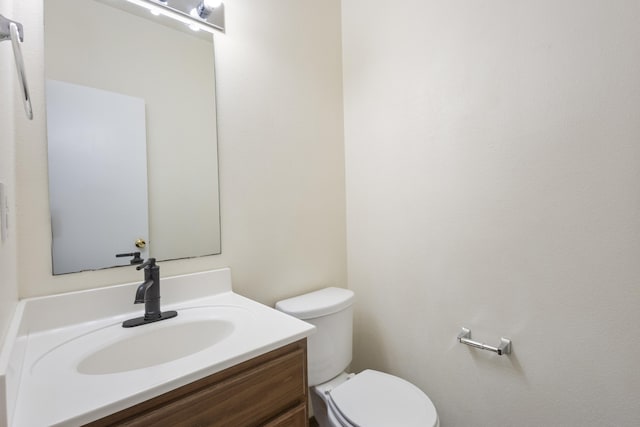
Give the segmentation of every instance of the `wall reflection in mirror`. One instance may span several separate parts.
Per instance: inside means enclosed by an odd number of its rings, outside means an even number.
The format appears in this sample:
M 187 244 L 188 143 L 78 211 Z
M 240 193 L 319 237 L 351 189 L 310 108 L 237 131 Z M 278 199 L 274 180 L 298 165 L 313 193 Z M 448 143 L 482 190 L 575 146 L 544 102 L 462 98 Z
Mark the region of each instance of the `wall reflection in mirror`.
M 53 274 L 60 274 L 130 264 L 130 258 L 115 255 L 139 252 L 142 258 L 151 256 L 163 260 L 220 254 L 220 230 L 214 60 L 213 36 L 161 24 L 150 13 L 146 18 L 114 6 L 117 1 L 73 0 L 45 0 L 45 66 L 49 160 L 49 187 L 52 229 Z

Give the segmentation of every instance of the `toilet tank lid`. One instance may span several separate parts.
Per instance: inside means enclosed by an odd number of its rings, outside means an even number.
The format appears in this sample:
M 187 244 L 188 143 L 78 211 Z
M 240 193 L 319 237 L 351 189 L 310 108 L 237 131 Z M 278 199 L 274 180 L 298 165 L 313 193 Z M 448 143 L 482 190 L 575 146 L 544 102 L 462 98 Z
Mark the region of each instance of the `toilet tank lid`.
M 354 294 L 351 290 L 334 287 L 330 287 L 277 302 L 275 307 L 278 310 L 300 319 L 311 319 L 331 314 L 345 309 L 352 305 Z

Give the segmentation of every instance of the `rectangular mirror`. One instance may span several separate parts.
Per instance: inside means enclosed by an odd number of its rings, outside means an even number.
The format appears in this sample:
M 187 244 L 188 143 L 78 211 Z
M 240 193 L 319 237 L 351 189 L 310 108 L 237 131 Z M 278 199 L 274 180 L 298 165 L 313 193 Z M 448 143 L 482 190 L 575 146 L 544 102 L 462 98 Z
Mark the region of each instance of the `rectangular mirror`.
M 47 126 L 49 150 L 49 186 L 52 226 L 53 274 L 60 274 L 129 264 L 131 258 L 116 258 L 116 254 L 141 252 L 141 256 L 166 260 L 216 254 L 220 253 L 220 230 L 214 56 L 213 38 L 164 25 L 151 16 L 143 17 L 119 9 L 117 1 L 75 0 L 44 0 L 45 22 L 45 74 L 47 81 Z

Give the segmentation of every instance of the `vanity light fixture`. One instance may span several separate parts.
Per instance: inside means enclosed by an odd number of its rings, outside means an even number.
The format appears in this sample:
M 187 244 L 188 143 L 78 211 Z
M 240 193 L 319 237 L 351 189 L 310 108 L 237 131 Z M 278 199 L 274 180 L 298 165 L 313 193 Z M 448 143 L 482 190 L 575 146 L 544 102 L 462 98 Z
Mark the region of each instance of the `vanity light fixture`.
M 146 9 L 154 15 L 158 16 L 162 15 L 184 24 L 194 31 L 202 30 L 213 34 L 217 31 L 224 32 L 224 6 L 221 0 L 201 0 L 194 8 L 193 4 L 199 0 L 125 0 L 129 3 Z M 113 2 L 113 0 L 101 0 L 104 2 Z

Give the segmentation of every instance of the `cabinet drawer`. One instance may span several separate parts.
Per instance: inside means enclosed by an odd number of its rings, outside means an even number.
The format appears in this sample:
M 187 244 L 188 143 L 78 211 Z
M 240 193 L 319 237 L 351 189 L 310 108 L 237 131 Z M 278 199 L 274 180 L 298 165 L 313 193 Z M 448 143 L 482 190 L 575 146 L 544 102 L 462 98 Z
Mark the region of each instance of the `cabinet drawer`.
M 306 405 L 303 404 L 289 411 L 275 419 L 263 425 L 263 427 L 307 427 L 308 425 L 307 410 Z

